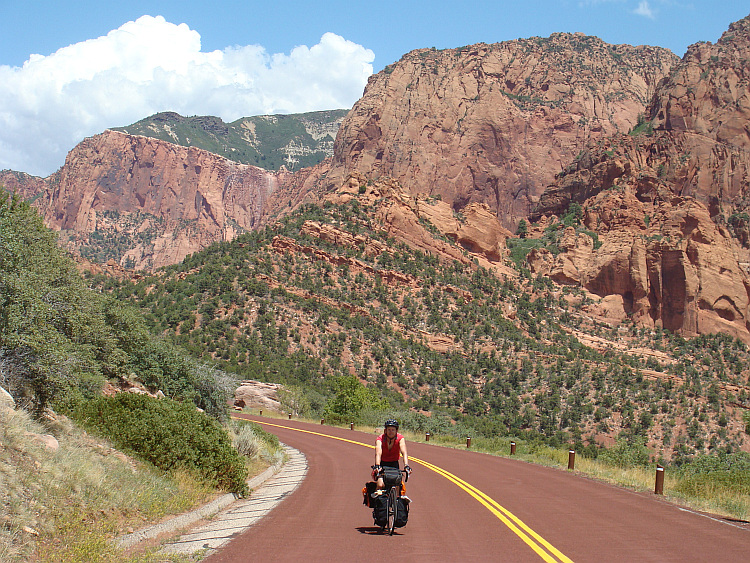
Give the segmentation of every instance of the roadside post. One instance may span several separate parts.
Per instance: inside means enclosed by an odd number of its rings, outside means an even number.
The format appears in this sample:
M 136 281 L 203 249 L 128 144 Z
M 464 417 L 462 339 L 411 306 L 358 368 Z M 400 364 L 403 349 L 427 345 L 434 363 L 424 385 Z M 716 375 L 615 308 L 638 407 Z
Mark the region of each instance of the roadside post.
M 664 467 L 658 464 L 657 463 L 656 470 L 656 476 L 654 493 L 658 495 L 662 495 L 664 494 L 663 490 L 664 486 Z
M 570 451 L 569 449 L 568 466 L 568 470 L 574 470 L 575 462 L 575 451 L 571 449 Z
M 510 444 L 510 455 L 515 455 L 516 453 L 516 443 L 515 441 L 511 441 Z

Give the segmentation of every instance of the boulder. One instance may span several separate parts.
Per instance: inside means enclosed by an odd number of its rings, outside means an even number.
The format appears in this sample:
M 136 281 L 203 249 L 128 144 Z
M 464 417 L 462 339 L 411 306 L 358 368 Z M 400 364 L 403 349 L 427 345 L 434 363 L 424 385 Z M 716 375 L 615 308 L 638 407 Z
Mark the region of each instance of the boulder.
M 235 403 L 242 401 L 247 408 L 256 408 L 266 410 L 281 411 L 281 406 L 278 397 L 278 392 L 282 387 L 280 384 L 266 383 L 253 380 L 242 381 L 242 384 L 235 390 Z
M 15 401 L 13 398 L 4 388 L 0 387 L 0 408 L 15 409 Z

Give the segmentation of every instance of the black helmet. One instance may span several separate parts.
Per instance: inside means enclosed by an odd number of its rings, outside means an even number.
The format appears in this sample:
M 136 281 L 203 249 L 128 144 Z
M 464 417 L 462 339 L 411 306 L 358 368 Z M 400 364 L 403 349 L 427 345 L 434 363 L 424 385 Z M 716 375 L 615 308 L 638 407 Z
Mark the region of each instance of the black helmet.
M 399 427 L 399 422 L 393 419 L 390 419 L 385 421 L 384 425 L 384 429 L 390 426 L 391 426 L 395 427 L 398 431 Z

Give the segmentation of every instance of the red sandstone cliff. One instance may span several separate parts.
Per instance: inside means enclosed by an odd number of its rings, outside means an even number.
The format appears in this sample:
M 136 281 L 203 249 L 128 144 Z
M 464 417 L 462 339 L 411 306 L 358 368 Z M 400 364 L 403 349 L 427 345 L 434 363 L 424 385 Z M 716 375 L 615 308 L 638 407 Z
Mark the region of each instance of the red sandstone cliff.
M 595 250 L 584 234 L 567 233 L 559 256 L 553 258 L 537 251 L 529 257 L 533 268 L 564 283 L 578 283 L 602 297 L 615 296 L 622 302 L 622 314 L 631 314 L 638 320 L 688 334 L 723 331 L 750 342 L 750 277 L 748 273 L 750 234 L 747 206 L 750 175 L 750 45 L 750 21 L 749 17 L 731 26 L 716 45 L 704 43 L 693 45 L 671 74 L 660 83 L 648 109 L 647 119 L 636 135 L 616 135 L 600 143 L 591 145 L 546 190 L 529 220 L 535 221 L 563 213 L 572 201 L 583 204 L 585 226 L 598 234 L 603 246 Z
M 48 226 L 62 232 L 69 247 L 73 249 L 90 242 L 92 233 L 123 233 L 132 243 L 122 258 L 140 269 L 151 269 L 181 261 L 185 256 L 218 241 L 230 240 L 241 232 L 253 229 L 259 222 L 268 196 L 287 173 L 274 173 L 252 166 L 238 164 L 203 150 L 183 147 L 150 138 L 108 131 L 83 141 L 70 152 L 63 167 L 51 177 L 43 201 L 38 202 Z
M 388 177 L 396 179 L 413 194 L 439 195 L 458 210 L 473 202 L 486 203 L 506 227 L 514 229 L 517 220 L 525 216 L 544 189 L 589 141 L 630 129 L 654 92 L 657 83 L 678 59 L 670 51 L 661 48 L 608 45 L 597 38 L 576 34 L 555 34 L 548 38 L 534 38 L 445 50 L 423 49 L 411 52 L 370 79 L 367 88 L 342 125 L 334 147 L 334 163 L 327 180 L 334 188 L 355 171 L 369 178 Z

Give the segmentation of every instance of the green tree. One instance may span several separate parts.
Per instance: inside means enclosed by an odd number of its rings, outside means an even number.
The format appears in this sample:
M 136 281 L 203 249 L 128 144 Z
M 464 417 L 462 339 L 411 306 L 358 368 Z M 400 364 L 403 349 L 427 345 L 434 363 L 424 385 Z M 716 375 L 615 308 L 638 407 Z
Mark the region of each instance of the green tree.
M 363 409 L 374 410 L 384 410 L 387 406 L 386 401 L 380 397 L 374 388 L 366 387 L 353 375 L 339 377 L 335 383 L 335 393 L 327 402 L 324 411 L 324 415 L 327 420 L 342 422 L 352 422 L 360 420 L 360 415 Z
M 525 219 L 521 219 L 518 224 L 516 233 L 519 237 L 520 238 L 526 238 L 526 237 L 528 233 L 528 225 L 526 220 Z
M 90 299 L 74 264 L 57 245 L 55 234 L 45 227 L 37 212 L 15 195 L 1 194 L 0 199 L 0 360 L 3 364 L 3 382 L 20 402 L 29 406 L 40 415 L 62 388 L 79 374 L 84 373 L 98 379 L 100 374 L 88 345 L 92 343 L 92 325 L 100 325 L 94 313 L 98 305 L 95 299 Z

